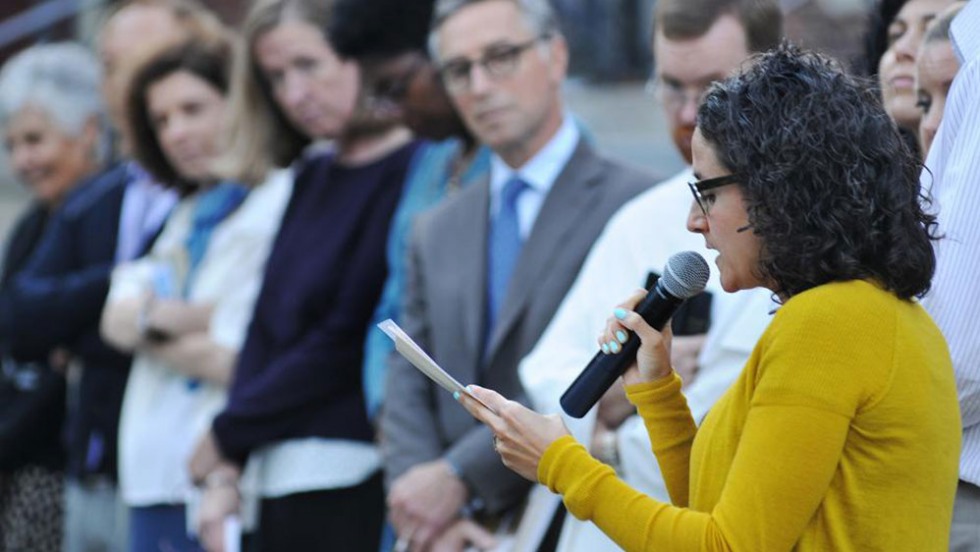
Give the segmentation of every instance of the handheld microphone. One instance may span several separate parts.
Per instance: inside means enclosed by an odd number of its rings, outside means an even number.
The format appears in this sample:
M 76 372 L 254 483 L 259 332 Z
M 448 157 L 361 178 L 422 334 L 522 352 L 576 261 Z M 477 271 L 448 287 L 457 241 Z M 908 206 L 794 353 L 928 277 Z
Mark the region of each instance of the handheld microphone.
M 675 254 L 668 261 L 663 275 L 634 310 L 655 329 L 660 331 L 685 299 L 695 296 L 704 290 L 710 273 L 707 263 L 699 254 L 689 251 Z M 608 389 L 626 370 L 635 360 L 641 342 L 634 332 L 628 331 L 628 339 L 618 354 L 597 353 L 559 400 L 566 414 L 580 419 L 594 406 Z

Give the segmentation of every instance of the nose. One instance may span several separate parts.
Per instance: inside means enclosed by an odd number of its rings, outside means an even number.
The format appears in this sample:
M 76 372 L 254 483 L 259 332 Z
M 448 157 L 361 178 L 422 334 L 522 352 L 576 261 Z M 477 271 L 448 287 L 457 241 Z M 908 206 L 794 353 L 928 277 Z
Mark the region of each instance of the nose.
M 903 34 L 893 43 L 892 48 L 898 60 L 915 61 L 917 50 L 921 41 L 921 33 L 914 24 L 909 26 Z
M 161 134 L 160 138 L 161 142 L 172 144 L 176 144 L 182 141 L 186 138 L 188 130 L 187 119 L 178 115 L 174 115 L 168 120 L 166 125 Z
M 694 95 L 690 94 L 685 91 L 682 104 L 679 110 L 678 115 L 681 123 L 692 127 L 696 124 L 697 112 L 699 108 L 700 98 L 700 94 Z
M 474 62 L 470 68 L 469 81 L 469 92 L 478 95 L 486 93 L 489 89 L 491 79 L 482 65 Z
M 692 199 L 687 220 L 687 229 L 689 232 L 701 234 L 705 233 L 708 228 L 708 223 L 707 218 L 695 200 Z
M 293 107 L 297 107 L 305 98 L 307 94 L 308 88 L 306 84 L 306 80 L 300 75 L 293 71 L 288 71 L 284 77 L 283 88 L 283 97 L 288 106 Z

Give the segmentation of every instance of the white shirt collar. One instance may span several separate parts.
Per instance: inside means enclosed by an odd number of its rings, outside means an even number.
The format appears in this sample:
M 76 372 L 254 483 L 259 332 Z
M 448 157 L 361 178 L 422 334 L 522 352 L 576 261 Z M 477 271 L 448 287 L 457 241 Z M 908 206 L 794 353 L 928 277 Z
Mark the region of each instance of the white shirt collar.
M 491 212 L 496 212 L 495 204 L 504 186 L 513 176 L 518 176 L 528 184 L 530 188 L 542 197 L 547 194 L 551 187 L 574 153 L 580 138 L 580 133 L 572 116 L 563 113 L 563 121 L 555 135 L 530 159 L 523 165 L 515 169 L 508 166 L 498 154 L 493 154 L 491 160 L 491 180 L 490 184 L 491 200 Z
M 980 56 L 980 2 L 968 2 L 953 20 L 950 31 L 953 44 L 962 66 L 966 64 Z

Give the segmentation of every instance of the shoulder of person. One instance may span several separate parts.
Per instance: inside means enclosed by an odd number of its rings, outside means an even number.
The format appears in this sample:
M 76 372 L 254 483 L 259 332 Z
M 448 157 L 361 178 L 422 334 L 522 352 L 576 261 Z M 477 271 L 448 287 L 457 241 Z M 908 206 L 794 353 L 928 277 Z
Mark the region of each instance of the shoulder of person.
M 108 196 L 113 193 L 120 193 L 124 191 L 127 180 L 127 171 L 124 163 L 118 163 L 78 184 L 69 194 L 61 210 L 63 216 L 71 218 L 77 217 Z
M 419 232 L 423 228 L 440 228 L 447 225 L 453 228 L 468 221 L 471 225 L 475 221 L 468 219 L 471 212 L 466 206 L 473 207 L 483 204 L 490 205 L 488 199 L 490 180 L 489 172 L 466 186 L 455 192 L 446 196 L 434 205 L 424 210 L 417 215 L 413 224 L 419 227 Z
M 565 170 L 577 175 L 582 171 L 591 169 L 589 177 L 602 185 L 631 196 L 638 194 L 650 188 L 662 179 L 642 168 L 609 158 L 597 150 L 586 140 L 580 139 L 573 155 L 569 160 Z
M 895 330 L 899 322 L 900 310 L 907 303 L 888 291 L 871 282 L 860 280 L 851 280 L 820 285 L 790 298 L 777 312 L 767 333 L 772 344 L 785 344 L 792 347 L 802 347 L 819 351 L 821 355 L 848 358 L 853 362 L 859 362 L 858 356 L 872 363 L 876 357 L 887 354 L 895 345 Z
M 848 280 L 850 281 L 832 282 L 817 286 L 792 297 L 779 310 L 779 315 L 807 318 L 815 322 L 821 320 L 833 321 L 846 317 L 864 320 L 877 318 L 892 305 L 897 305 L 901 300 L 890 292 L 869 281 L 861 280 Z

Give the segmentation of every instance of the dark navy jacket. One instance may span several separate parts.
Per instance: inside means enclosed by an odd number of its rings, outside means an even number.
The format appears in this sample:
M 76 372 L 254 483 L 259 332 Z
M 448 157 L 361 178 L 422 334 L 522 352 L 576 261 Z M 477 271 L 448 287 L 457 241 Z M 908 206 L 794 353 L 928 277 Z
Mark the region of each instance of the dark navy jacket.
M 26 267 L 17 277 L 13 290 L 0 306 L 0 325 L 18 354 L 36 357 L 58 347 L 67 348 L 83 365 L 78 397 L 68 422 L 69 474 L 75 477 L 99 473 L 116 478 L 116 442 L 120 409 L 131 358 L 108 347 L 99 337 L 99 325 L 115 258 L 118 230 L 127 177 L 126 165 L 118 165 L 77 186 L 50 222 L 40 244 Z

